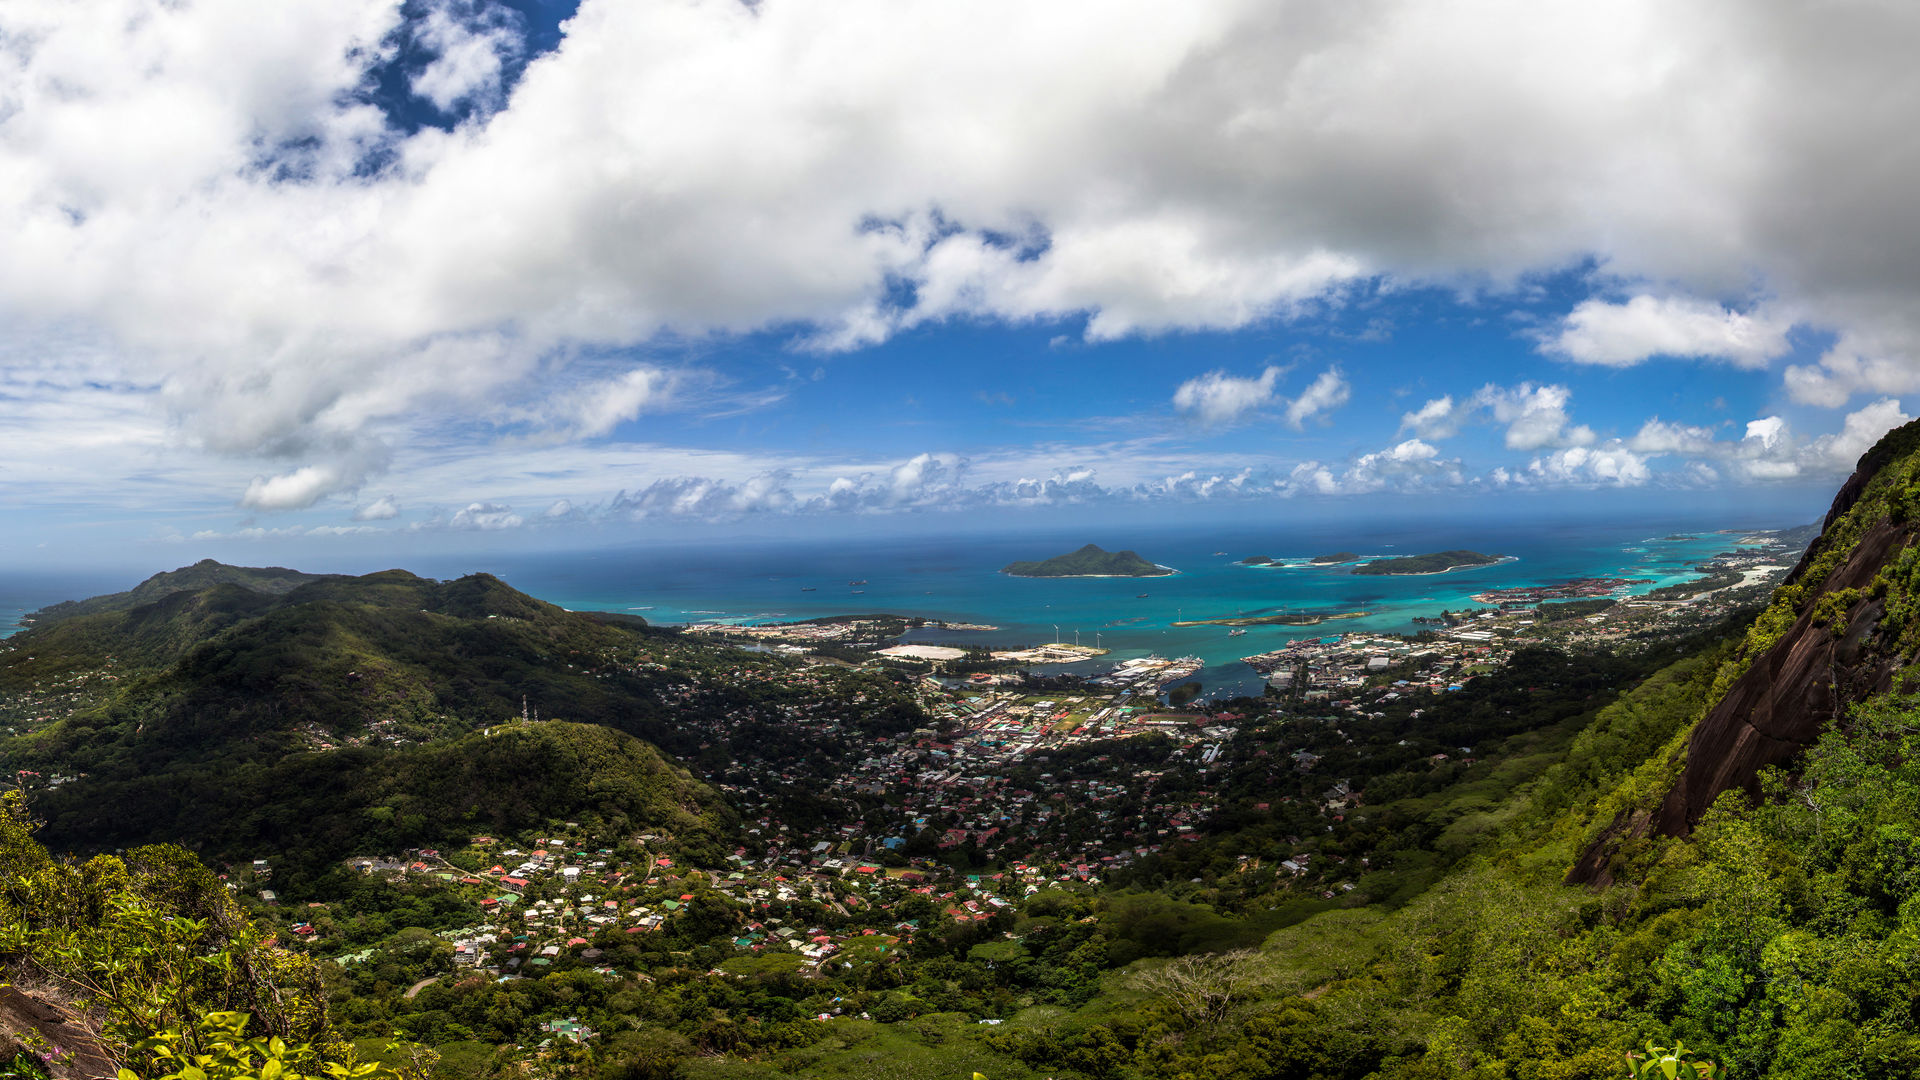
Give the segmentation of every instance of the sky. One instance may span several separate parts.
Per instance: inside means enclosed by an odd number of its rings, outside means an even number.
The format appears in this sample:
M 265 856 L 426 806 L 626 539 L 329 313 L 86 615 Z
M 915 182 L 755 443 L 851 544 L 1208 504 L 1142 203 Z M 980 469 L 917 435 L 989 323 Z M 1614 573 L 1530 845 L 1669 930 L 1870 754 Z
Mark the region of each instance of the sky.
M 1816 518 L 1861 452 L 1920 407 L 1920 65 L 1920 6 L 1894 3 L 1183 0 L 980 0 L 967 4 L 890 0 L 274 0 L 10 0 L 0 13 L 0 557 L 13 565 L 106 558 L 286 561 L 367 553 L 1051 527 L 1078 522 L 1267 521 L 1333 517 L 1696 514 L 1793 524 Z

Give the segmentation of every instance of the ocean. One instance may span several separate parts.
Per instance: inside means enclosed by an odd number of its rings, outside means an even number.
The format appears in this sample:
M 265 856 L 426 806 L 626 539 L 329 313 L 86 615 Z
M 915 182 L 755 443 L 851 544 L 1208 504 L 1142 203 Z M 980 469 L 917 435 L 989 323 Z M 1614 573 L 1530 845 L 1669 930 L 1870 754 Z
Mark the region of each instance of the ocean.
M 502 557 L 496 572 L 516 587 L 562 606 L 628 612 L 660 624 L 781 620 L 881 612 L 993 625 L 995 631 L 916 630 L 909 639 L 934 643 L 1017 647 L 1058 640 L 1112 649 L 1102 661 L 1057 670 L 1092 670 L 1135 655 L 1198 656 L 1207 666 L 1197 677 L 1208 698 L 1260 692 L 1261 678 L 1237 658 L 1278 648 L 1290 640 L 1354 631 L 1415 633 L 1413 617 L 1472 606 L 1475 592 L 1586 577 L 1634 577 L 1638 593 L 1697 577 L 1690 567 L 1734 546 L 1739 537 L 1670 526 L 1512 525 L 1438 529 L 1412 524 L 1355 535 L 1350 526 L 1248 531 L 1179 527 L 1095 535 L 1103 530 L 944 539 L 922 538 L 595 552 L 564 557 Z M 1237 561 L 1252 554 L 1300 563 L 1316 555 L 1349 550 L 1363 556 L 1405 555 L 1459 548 L 1513 557 L 1501 564 L 1428 576 L 1356 576 L 1339 567 L 1253 568 Z M 1059 555 L 1090 541 L 1110 550 L 1128 548 L 1179 573 L 1157 578 L 1021 579 L 998 572 L 1008 562 Z M 1174 627 L 1176 621 L 1296 612 L 1370 612 L 1366 617 L 1304 627 L 1256 626 L 1235 637 L 1224 626 Z
M 1001 535 L 633 547 L 557 554 L 517 554 L 418 560 L 409 570 L 442 578 L 484 567 L 520 590 L 565 607 L 632 613 L 657 624 L 776 620 L 881 612 L 995 625 L 993 632 L 915 631 L 913 641 L 1014 648 L 1054 640 L 1103 646 L 1112 652 L 1101 661 L 1057 670 L 1092 670 L 1135 655 L 1198 656 L 1207 666 L 1196 676 L 1208 698 L 1260 692 L 1261 678 L 1237 658 L 1278 648 L 1290 640 L 1355 631 L 1413 633 L 1413 617 L 1471 606 L 1473 592 L 1585 577 L 1634 577 L 1636 593 L 1694 578 L 1691 566 L 1733 546 L 1738 537 L 1671 522 L 1576 524 L 1490 522 L 1483 526 L 1410 522 L 1367 527 L 1333 524 L 1251 530 L 1186 526 L 1041 532 Z M 1348 550 L 1363 556 L 1408 555 L 1459 548 L 1513 557 L 1496 565 L 1427 576 L 1356 576 L 1339 567 L 1248 568 L 1237 561 L 1254 554 L 1300 564 L 1316 555 Z M 1019 579 L 998 573 L 1010 561 L 1051 557 L 1092 541 L 1110 550 L 1129 548 L 1179 573 L 1157 578 Z M 0 634 L 16 630 L 19 616 L 55 601 L 130 587 L 132 580 L 71 573 L 56 577 L 0 573 Z M 1367 617 L 1304 627 L 1257 626 L 1236 637 L 1224 626 L 1172 627 L 1175 621 L 1296 612 L 1368 612 Z

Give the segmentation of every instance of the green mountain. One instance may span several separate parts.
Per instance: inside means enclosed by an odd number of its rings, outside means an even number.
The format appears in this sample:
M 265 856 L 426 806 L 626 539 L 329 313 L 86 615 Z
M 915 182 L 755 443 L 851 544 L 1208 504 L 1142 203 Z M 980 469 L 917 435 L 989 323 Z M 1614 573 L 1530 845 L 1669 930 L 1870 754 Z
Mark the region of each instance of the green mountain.
M 442 583 L 397 570 L 351 578 L 202 565 L 158 576 L 127 594 L 62 607 L 66 614 L 15 636 L 0 647 L 0 690 L 14 715 L 41 708 L 55 686 L 86 685 L 92 695 L 59 721 L 0 740 L 0 754 L 17 768 L 67 779 L 33 795 L 50 843 L 82 849 L 170 840 L 230 858 L 271 847 L 312 868 L 368 844 L 439 841 L 465 832 L 509 829 L 552 817 L 596 813 L 686 834 L 716 835 L 728 817 L 719 800 L 635 736 L 673 729 L 652 691 L 662 674 L 636 658 L 686 654 L 686 647 L 642 625 L 566 611 L 519 593 L 487 574 Z M 574 723 L 519 724 L 523 709 Z
M 1751 800 L 1764 795 L 1766 770 L 1791 766 L 1856 709 L 1910 686 L 1898 678 L 1920 647 L 1920 498 L 1920 424 L 1909 424 L 1888 434 L 1860 460 L 1858 469 L 1837 495 L 1816 539 L 1743 639 L 1739 652 L 1716 673 L 1717 702 L 1692 730 L 1678 771 L 1657 807 L 1643 803 L 1620 811 L 1570 875 L 1578 882 L 1611 882 L 1622 840 L 1653 835 L 1688 836 L 1725 792 L 1738 792 Z
M 1412 575 L 1442 573 L 1450 570 L 1495 564 L 1502 557 L 1465 550 L 1450 550 L 1442 552 L 1411 556 L 1372 560 L 1355 566 L 1351 572 L 1358 575 Z
M 1152 563 L 1131 550 L 1110 553 L 1093 544 L 1087 544 L 1078 550 L 1041 561 L 1018 561 L 1003 567 L 1001 572 L 1015 577 L 1081 577 L 1085 576 L 1140 577 L 1168 576 L 1176 572 Z
M 323 580 L 334 575 L 313 575 L 281 567 L 254 568 L 230 566 L 211 559 L 205 559 L 193 565 L 154 575 L 129 591 L 56 604 L 29 615 L 22 621 L 28 625 L 44 628 L 60 621 L 78 616 L 111 611 L 124 611 L 154 602 L 177 593 L 202 591 L 218 585 L 237 585 L 252 593 L 267 596 L 281 595 L 306 584 Z

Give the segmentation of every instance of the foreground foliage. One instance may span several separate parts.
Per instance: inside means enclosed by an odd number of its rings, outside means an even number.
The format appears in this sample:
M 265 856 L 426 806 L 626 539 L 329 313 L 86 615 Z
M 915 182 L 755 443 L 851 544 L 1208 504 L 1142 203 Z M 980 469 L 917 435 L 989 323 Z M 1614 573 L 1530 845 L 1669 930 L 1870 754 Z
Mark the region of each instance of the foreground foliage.
M 316 962 L 276 948 L 242 915 L 218 880 L 185 850 L 161 845 L 133 850 L 124 857 L 98 856 L 78 866 L 55 860 L 33 840 L 23 800 L 15 793 L 0 794 L 0 966 L 7 982 L 28 987 L 44 1000 L 67 1001 L 97 1021 L 99 1047 L 122 1066 L 121 1077 L 205 1078 L 322 1076 L 339 1079 L 380 1074 L 379 1066 L 359 1063 L 328 1022 L 324 984 Z M 44 1060 L 58 1063 L 60 1048 L 49 1048 Z

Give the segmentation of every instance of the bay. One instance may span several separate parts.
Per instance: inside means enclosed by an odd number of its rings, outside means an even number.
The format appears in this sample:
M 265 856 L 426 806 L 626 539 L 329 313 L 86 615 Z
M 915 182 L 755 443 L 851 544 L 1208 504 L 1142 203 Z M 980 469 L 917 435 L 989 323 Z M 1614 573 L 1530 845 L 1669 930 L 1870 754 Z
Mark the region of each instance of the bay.
M 989 535 L 615 549 L 560 555 L 500 556 L 495 571 L 516 587 L 567 608 L 623 611 L 659 624 L 785 621 L 836 615 L 891 613 L 996 626 L 996 631 L 916 630 L 910 640 L 1008 649 L 1053 641 L 1079 642 L 1112 650 L 1100 662 L 1049 669 L 1081 672 L 1146 654 L 1200 657 L 1207 666 L 1197 677 L 1208 699 L 1260 692 L 1261 678 L 1238 658 L 1274 649 L 1292 640 L 1356 631 L 1413 633 L 1413 617 L 1473 606 L 1472 593 L 1586 577 L 1634 577 L 1633 594 L 1698 577 L 1691 567 L 1733 546 L 1739 537 L 1668 521 L 1629 524 L 1495 524 L 1434 529 L 1413 522 L 1359 530 L 1337 525 L 1252 530 L 1182 527 Z M 1511 557 L 1496 565 L 1423 576 L 1354 576 L 1347 567 L 1249 567 L 1238 562 L 1251 554 L 1302 563 L 1316 555 L 1348 550 L 1367 558 L 1463 549 Z M 1023 579 L 998 572 L 1011 561 L 1048 558 L 1092 541 L 1111 551 L 1127 548 L 1179 572 L 1168 577 Z M 1256 626 L 1235 637 L 1226 626 L 1177 627 L 1173 622 L 1303 612 L 1358 613 L 1368 615 L 1306 627 Z
M 1197 656 L 1207 665 L 1196 677 L 1208 699 L 1260 693 L 1261 679 L 1238 658 L 1278 648 L 1288 641 L 1352 631 L 1413 633 L 1415 617 L 1474 605 L 1472 593 L 1586 577 L 1634 577 L 1633 594 L 1698 577 L 1691 567 L 1735 545 L 1739 534 L 1717 532 L 1728 523 L 1691 521 L 1427 523 L 1401 520 L 1363 525 L 1323 522 L 1228 528 L 1175 524 L 1148 528 L 1027 531 L 1005 534 L 888 536 L 822 541 L 626 545 L 586 551 L 422 556 L 408 569 L 445 579 L 482 569 L 539 598 L 576 610 L 599 609 L 639 615 L 656 624 L 781 621 L 850 614 L 891 613 L 996 626 L 992 631 L 915 630 L 912 641 L 1008 648 L 1074 640 L 1112 650 L 1100 661 L 1047 670 L 1092 671 L 1133 656 Z M 52 603 L 130 588 L 142 574 L 69 570 L 55 573 L 0 572 L 0 636 L 18 630 L 20 616 Z M 1260 554 L 1298 565 L 1320 554 L 1349 551 L 1364 557 L 1407 555 L 1462 548 L 1510 557 L 1500 564 L 1425 576 L 1354 576 L 1347 567 L 1248 567 L 1238 560 Z M 1048 558 L 1091 542 L 1111 550 L 1130 549 L 1179 573 L 1157 578 L 1021 579 L 998 572 L 1011 561 Z M 1254 626 L 1236 637 L 1224 626 L 1177 627 L 1173 622 L 1293 613 L 1358 613 L 1367 616 L 1306 627 Z M 387 568 L 337 565 L 325 569 L 358 573 Z

